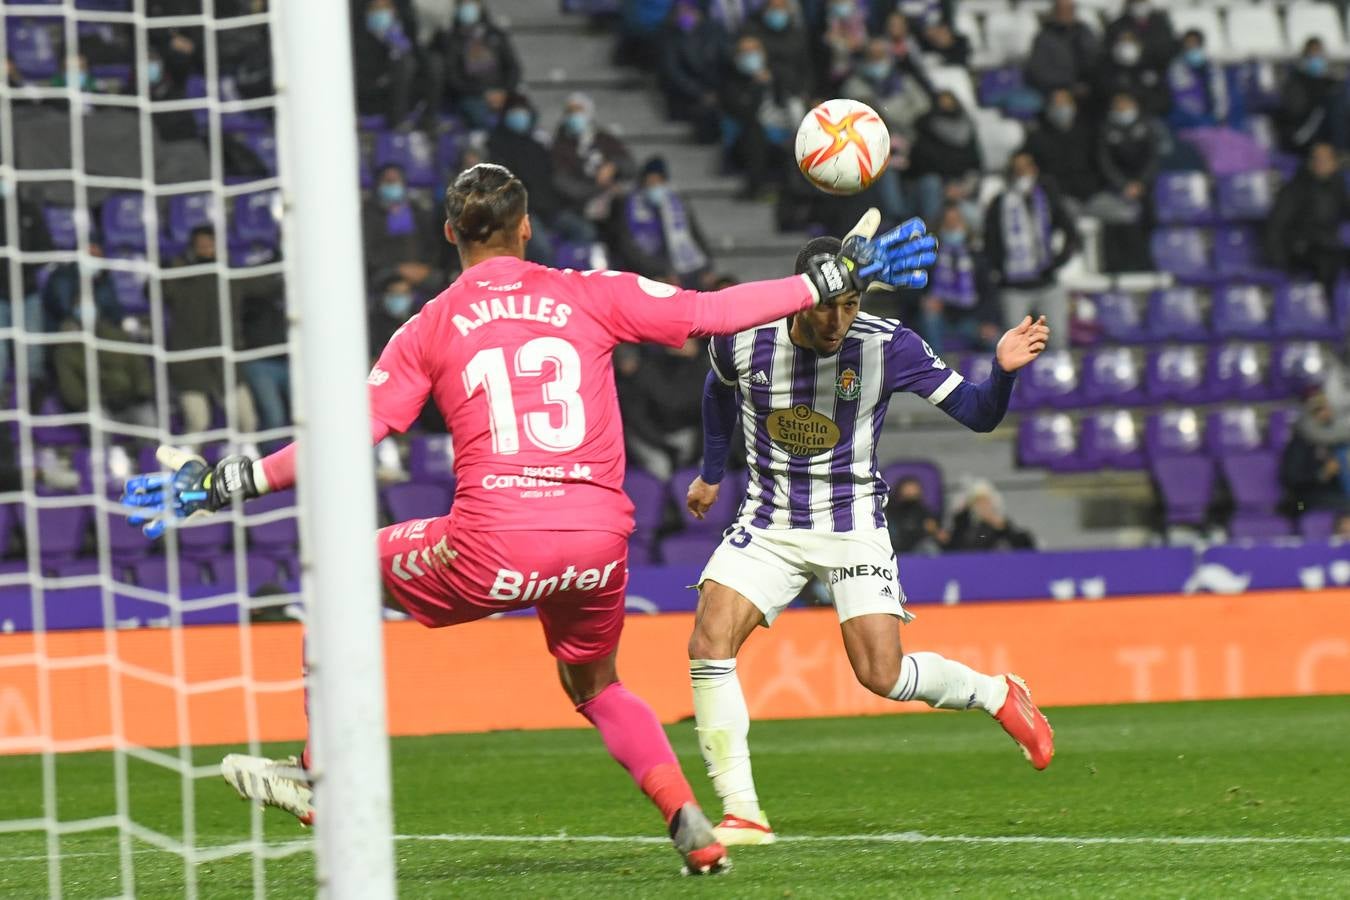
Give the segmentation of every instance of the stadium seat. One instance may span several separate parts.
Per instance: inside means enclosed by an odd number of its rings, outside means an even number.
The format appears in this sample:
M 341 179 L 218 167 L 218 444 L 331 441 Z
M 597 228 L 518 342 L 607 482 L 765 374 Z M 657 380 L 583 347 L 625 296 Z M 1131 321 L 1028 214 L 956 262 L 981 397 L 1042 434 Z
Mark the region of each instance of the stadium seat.
M 1025 415 L 1019 423 L 1017 445 L 1018 460 L 1021 465 L 1031 467 L 1046 467 L 1056 471 L 1072 471 L 1079 468 L 1077 436 L 1072 421 L 1068 415 L 1056 412 Z
M 1276 289 L 1273 310 L 1274 333 L 1280 337 L 1292 337 L 1327 340 L 1333 340 L 1343 335 L 1333 318 L 1322 286 L 1317 283 L 1302 282 L 1283 285 Z
M 295 515 L 284 516 L 264 522 L 253 522 L 254 517 L 277 510 L 295 507 L 296 497 L 293 489 L 272 494 L 267 494 L 249 503 L 246 509 L 250 522 L 246 526 L 246 535 L 250 552 L 264 555 L 274 558 L 290 558 L 294 556 L 299 546 L 298 520 Z
M 1293 532 L 1288 518 L 1274 513 L 1236 513 L 1228 524 L 1228 533 L 1231 540 L 1260 540 L 1287 537 Z
M 1227 31 L 1228 45 L 1233 55 L 1239 58 L 1279 58 L 1291 55 L 1274 3 L 1235 4 L 1227 10 Z
M 1213 267 L 1218 276 L 1230 279 L 1236 277 L 1263 283 L 1276 283 L 1285 280 L 1282 274 L 1268 268 L 1264 264 L 1260 238 L 1255 228 L 1244 226 L 1230 226 L 1215 230 L 1213 241 Z
M 1217 201 L 1219 217 L 1225 221 L 1262 221 L 1268 216 L 1274 201 L 1276 176 L 1270 171 L 1253 171 L 1224 176 L 1217 180 Z
M 24 508 L 16 504 L 0 504 L 0 558 L 7 557 L 11 551 L 11 544 L 17 529 L 24 529 Z
M 1152 351 L 1148 356 L 1146 371 L 1146 392 L 1151 402 L 1172 401 L 1187 403 L 1204 402 L 1206 392 L 1205 373 L 1205 359 L 1200 348 L 1193 346 L 1170 346 Z
M 386 131 L 379 134 L 376 138 L 373 155 L 374 170 L 390 164 L 399 165 L 403 170 L 407 184 L 412 187 L 433 188 L 440 187 L 443 181 L 437 170 L 434 149 L 428 137 L 422 131 L 392 132 Z
M 992 373 L 992 369 L 994 362 L 992 353 L 974 353 L 966 358 L 958 370 L 966 380 L 974 384 L 979 384 L 987 380 Z
M 1008 118 L 994 110 L 979 108 L 970 108 L 970 112 L 976 128 L 978 141 L 984 164 L 988 168 L 1003 169 L 1007 165 L 1012 156 L 1025 142 L 1025 129 L 1019 122 Z
M 175 244 L 186 246 L 193 229 L 200 226 L 212 226 L 214 217 L 214 199 L 211 193 L 195 193 L 193 194 L 176 194 L 169 197 L 167 205 L 167 234 Z
M 1153 259 L 1160 270 L 1171 273 L 1184 280 L 1204 281 L 1213 277 L 1213 268 L 1211 262 L 1211 241 L 1207 232 L 1199 228 L 1187 227 L 1166 227 L 1154 229 L 1150 240 Z
M 1345 59 L 1350 53 L 1350 48 L 1347 44 L 1345 28 L 1334 4 L 1323 2 L 1311 2 L 1307 0 L 1296 0 L 1286 7 L 1285 18 L 1288 41 L 1291 52 L 1298 53 L 1308 39 L 1316 37 L 1322 41 L 1327 55 L 1334 59 Z
M 1273 392 L 1266 379 L 1267 367 L 1256 347 L 1250 344 L 1240 344 L 1226 343 L 1211 350 L 1206 378 L 1211 398 L 1218 401 L 1244 400 L 1248 401 L 1269 399 Z
M 1200 31 L 1204 35 L 1206 47 L 1210 55 L 1216 59 L 1224 59 L 1231 56 L 1229 43 L 1218 14 L 1218 10 L 1209 6 L 1184 6 L 1178 5 L 1169 6 L 1168 11 L 1174 33 L 1179 36 L 1192 29 Z
M 59 250 L 76 250 L 78 238 L 75 211 L 72 207 L 44 205 L 42 209 L 43 217 L 52 241 L 53 248 Z
M 408 470 L 412 479 L 427 482 L 437 482 L 454 485 L 454 472 L 453 467 L 454 453 L 453 440 L 449 434 L 414 436 L 409 443 Z
M 657 534 L 664 522 L 669 496 L 668 484 L 645 470 L 630 466 L 626 470 L 623 485 L 625 492 L 635 505 L 635 530 L 630 539 L 630 547 L 640 551 L 634 560 L 648 561 L 655 549 Z
M 143 251 L 147 248 L 146 235 L 147 224 L 143 206 L 144 202 L 143 195 L 136 193 L 118 193 L 107 196 L 102 205 L 100 218 L 105 252 L 112 248 L 122 248 Z
M 39 556 L 44 560 L 68 559 L 77 556 L 83 548 L 92 522 L 92 509 L 85 506 L 64 506 L 60 507 L 42 507 L 37 510 L 38 540 Z
M 1142 379 L 1135 352 L 1122 346 L 1095 350 L 1085 355 L 1082 362 L 1082 399 L 1090 404 L 1105 403 L 1115 405 L 1127 405 L 1141 402 L 1144 398 Z
M 6 17 L 7 43 L 8 55 L 24 78 L 30 81 L 47 81 L 59 74 L 61 68 L 63 27 L 60 19 L 17 17 Z
M 1077 404 L 1079 383 L 1072 355 L 1065 349 L 1046 351 L 1019 375 L 1012 396 L 1012 404 L 1015 408 L 1028 409 L 1047 405 L 1063 408 L 1071 407 Z
M 266 169 L 268 176 L 274 177 L 278 170 L 278 155 L 277 140 L 275 134 L 270 131 L 258 131 L 251 130 L 237 132 L 237 140 L 256 156 Z
M 915 478 L 921 483 L 923 496 L 928 506 L 940 516 L 945 508 L 944 488 L 941 470 L 934 463 L 924 460 L 908 460 L 889 463 L 881 467 L 880 474 L 890 490 L 894 489 L 904 478 Z
M 1080 319 L 1090 315 L 1103 336 L 1108 340 L 1123 343 L 1139 343 L 1147 338 L 1138 300 L 1132 295 L 1121 291 L 1094 295 L 1085 298 L 1088 302 L 1079 304 L 1078 311 Z
M 387 486 L 381 492 L 385 506 L 392 522 L 397 523 L 412 520 L 442 517 L 446 515 L 451 506 L 452 496 L 450 489 L 440 483 L 407 482 Z
M 1212 321 L 1216 336 L 1226 338 L 1269 339 L 1272 335 L 1270 325 L 1270 310 L 1260 288 L 1252 285 L 1230 285 L 1217 291 L 1213 299 Z
M 1145 459 L 1136 424 L 1132 416 L 1127 410 L 1096 411 L 1085 417 L 1081 426 L 1080 447 L 1079 456 L 1085 466 L 1092 468 L 1134 469 L 1143 467 Z
M 1333 535 L 1337 512 L 1330 510 L 1307 510 L 1299 517 L 1298 526 L 1300 535 L 1306 540 L 1325 540 Z
M 1328 363 L 1321 344 L 1307 341 L 1295 341 L 1277 347 L 1272 351 L 1271 368 L 1271 380 L 1278 396 L 1299 395 L 1322 382 L 1326 374 Z
M 704 532 L 719 535 L 731 524 L 746 493 L 747 477 L 745 470 L 727 472 L 720 486 L 717 500 L 702 520 L 695 519 L 689 512 L 683 501 L 689 486 L 701 472 L 697 466 L 676 470 L 670 480 L 670 496 L 681 500 L 676 503 L 685 532 Z
M 1025 4 L 1020 4 L 1015 8 L 990 20 L 992 26 L 987 31 L 986 40 L 990 62 L 995 65 L 1021 64 L 1028 55 L 1040 25 L 1035 12 Z
M 1205 436 L 1205 447 L 1210 454 L 1216 456 L 1255 452 L 1261 449 L 1262 443 L 1259 422 L 1255 409 L 1250 406 L 1230 406 L 1212 412 L 1208 415 Z
M 706 562 L 720 543 L 722 538 L 720 531 L 691 529 L 667 536 L 660 541 L 659 555 L 662 562 L 667 565 L 694 564 L 702 565 Z
M 126 515 L 117 510 L 105 514 L 109 551 L 114 560 L 120 564 L 127 563 L 149 556 L 157 549 L 155 543 L 146 538 L 139 527 L 129 524 Z
M 66 424 L 48 424 L 50 417 L 69 415 L 54 396 L 48 396 L 43 400 L 33 421 L 32 437 L 37 446 L 59 447 L 64 446 L 86 446 L 88 442 L 87 430 L 83 426 Z
M 1274 111 L 1279 107 L 1280 79 L 1275 62 L 1268 60 L 1244 60 L 1230 64 L 1226 68 L 1230 81 L 1239 93 L 1249 114 L 1247 125 L 1251 125 L 1257 113 Z M 1270 124 L 1268 117 L 1260 116 L 1264 121 L 1258 129 L 1263 133 Z M 1248 131 L 1265 146 L 1269 147 L 1257 130 Z
M 1150 468 L 1162 502 L 1165 522 L 1169 525 L 1200 525 L 1204 523 L 1213 492 L 1215 469 L 1214 461 L 1204 456 L 1167 456 L 1151 460 Z
M 279 218 L 280 214 L 280 192 L 271 190 L 235 196 L 231 205 L 230 231 L 232 235 L 242 241 L 263 243 L 275 246 L 280 236 Z
M 176 529 L 180 551 L 183 556 L 195 559 L 205 559 L 233 549 L 234 533 L 232 524 L 228 521 L 220 521 L 217 516 L 205 521 L 186 523 Z
M 1299 410 L 1289 407 L 1276 407 L 1270 411 L 1267 422 L 1265 448 L 1277 452 L 1283 452 L 1291 437 L 1293 425 L 1299 414 Z
M 1202 447 L 1201 419 L 1194 409 L 1185 408 L 1167 410 L 1149 415 L 1145 424 L 1144 446 L 1149 459 L 1156 459 L 1168 456 L 1190 456 L 1199 453 Z
M 1202 172 L 1161 172 L 1153 187 L 1153 201 L 1157 220 L 1164 224 L 1185 224 L 1198 225 L 1210 223 L 1214 217 L 1211 202 L 1209 180 Z
M 1206 341 L 1209 337 L 1199 291 L 1193 287 L 1174 287 L 1154 292 L 1149 299 L 1148 329 L 1153 340 L 1166 341 Z
M 135 315 L 148 312 L 151 306 L 147 292 L 148 272 L 142 267 L 109 267 L 111 280 L 124 313 Z M 115 249 L 106 253 L 106 259 L 123 261 L 136 264 L 144 264 L 147 258 L 144 252 L 131 249 Z
M 1274 512 L 1280 501 L 1282 489 L 1278 477 L 1279 457 L 1273 453 L 1259 451 L 1248 453 L 1225 455 L 1218 460 L 1229 489 L 1237 512 L 1264 513 Z

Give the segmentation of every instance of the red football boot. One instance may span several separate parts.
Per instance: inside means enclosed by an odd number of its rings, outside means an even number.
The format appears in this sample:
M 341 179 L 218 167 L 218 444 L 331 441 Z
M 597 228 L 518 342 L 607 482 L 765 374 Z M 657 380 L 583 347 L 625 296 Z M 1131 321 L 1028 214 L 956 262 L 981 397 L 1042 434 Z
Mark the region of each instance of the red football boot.
M 1017 742 L 1028 761 L 1038 770 L 1044 770 L 1050 763 L 1054 754 L 1053 730 L 1048 721 L 1036 706 L 1024 681 L 1016 675 L 1006 674 L 1004 677 L 1008 686 L 1008 694 L 1004 704 L 995 717 L 1009 735 Z

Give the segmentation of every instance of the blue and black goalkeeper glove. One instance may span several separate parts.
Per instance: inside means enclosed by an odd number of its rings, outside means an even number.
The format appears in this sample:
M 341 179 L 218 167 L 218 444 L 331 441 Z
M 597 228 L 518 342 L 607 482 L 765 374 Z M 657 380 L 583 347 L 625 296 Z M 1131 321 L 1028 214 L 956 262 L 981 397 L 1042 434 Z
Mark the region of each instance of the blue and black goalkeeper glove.
M 855 292 L 926 287 L 928 280 L 927 268 L 936 262 L 937 239 L 927 232 L 923 219 L 913 218 L 878 237 L 873 237 L 880 223 L 880 213 L 871 208 L 843 240 L 841 253 L 837 256 L 822 255 L 809 261 L 807 271 L 822 302 Z
M 160 446 L 155 457 L 169 472 L 135 476 L 127 481 L 120 503 L 129 510 L 128 523 L 143 527 L 143 533 L 150 539 L 160 538 L 171 520 L 209 514 L 234 502 L 259 496 L 253 477 L 253 460 L 244 456 L 229 456 L 210 468 L 201 456 L 169 446 Z

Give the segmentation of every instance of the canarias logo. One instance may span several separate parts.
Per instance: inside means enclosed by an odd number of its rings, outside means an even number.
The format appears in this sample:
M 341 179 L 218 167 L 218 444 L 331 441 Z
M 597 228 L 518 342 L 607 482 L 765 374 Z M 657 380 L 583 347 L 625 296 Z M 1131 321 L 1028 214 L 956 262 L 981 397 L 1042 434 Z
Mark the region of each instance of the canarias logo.
M 810 457 L 832 449 L 840 440 L 840 431 L 835 422 L 804 404 L 799 404 L 789 409 L 772 410 L 766 417 L 766 429 L 773 443 L 793 457 Z

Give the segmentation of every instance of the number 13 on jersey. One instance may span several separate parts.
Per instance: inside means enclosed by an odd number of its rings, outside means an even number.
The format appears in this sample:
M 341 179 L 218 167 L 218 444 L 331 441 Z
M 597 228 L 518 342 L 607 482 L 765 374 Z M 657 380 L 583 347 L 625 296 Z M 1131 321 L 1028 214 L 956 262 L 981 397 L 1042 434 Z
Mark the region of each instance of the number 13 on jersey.
M 580 395 L 581 363 L 578 353 L 571 343 L 559 337 L 538 337 L 524 344 L 517 350 L 512 364 L 516 377 L 537 377 L 545 374 L 547 363 L 554 366 L 554 378 L 542 384 L 542 402 L 547 407 L 557 407 L 557 413 L 550 409 L 528 411 L 519 417 L 526 435 L 534 446 L 549 452 L 562 453 L 576 449 L 585 438 L 586 428 L 584 404 Z M 520 450 L 519 424 L 504 348 L 490 348 L 477 352 L 464 369 L 463 378 L 467 395 L 471 398 L 481 385 L 487 397 L 493 453 L 503 455 L 514 455 Z M 551 420 L 560 415 L 560 422 L 555 426 Z

